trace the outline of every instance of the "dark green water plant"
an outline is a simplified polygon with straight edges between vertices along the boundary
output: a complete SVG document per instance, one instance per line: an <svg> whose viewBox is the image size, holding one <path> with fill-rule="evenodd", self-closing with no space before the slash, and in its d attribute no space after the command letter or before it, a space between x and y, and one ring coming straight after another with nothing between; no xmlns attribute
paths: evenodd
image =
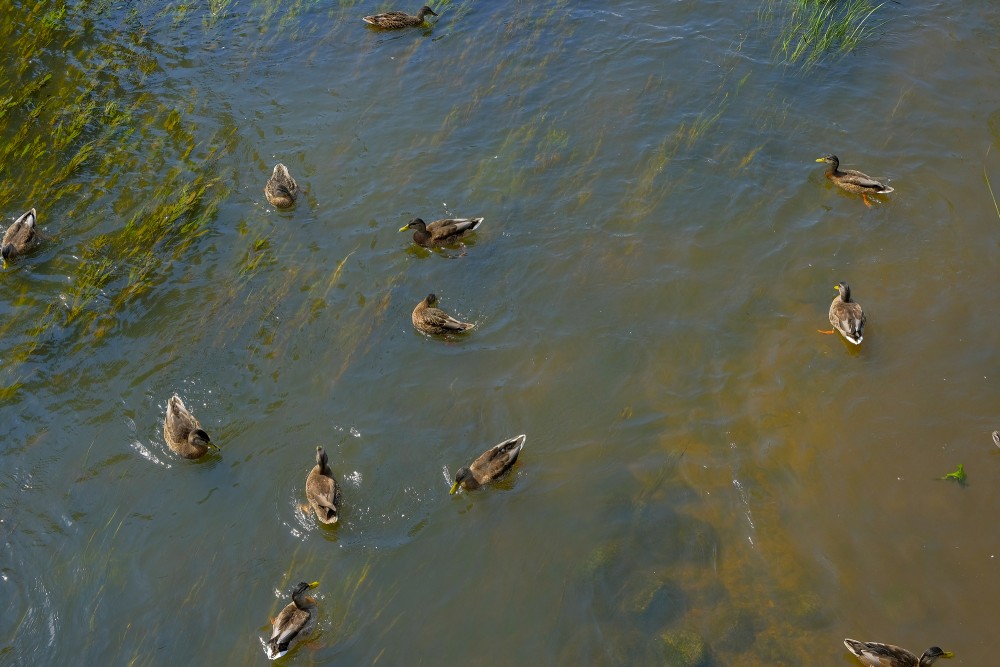
<svg viewBox="0 0 1000 667"><path fill-rule="evenodd" d="M878 20L874 15L884 6L884 2L876 3L866 0L766 0L758 13L764 22L778 22L780 29L774 50L789 64L798 64L807 69L827 57L838 57L853 51L876 35L885 20Z"/></svg>

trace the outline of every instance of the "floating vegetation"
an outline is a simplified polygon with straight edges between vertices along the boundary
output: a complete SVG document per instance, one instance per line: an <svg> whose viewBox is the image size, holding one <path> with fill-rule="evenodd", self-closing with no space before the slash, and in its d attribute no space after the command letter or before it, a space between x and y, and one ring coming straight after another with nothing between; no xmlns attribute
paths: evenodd
<svg viewBox="0 0 1000 667"><path fill-rule="evenodd" d="M953 480L958 482L960 486L965 486L967 482L967 475L964 470L964 466L960 462L955 471L948 473L939 479L946 480Z"/></svg>
<svg viewBox="0 0 1000 667"><path fill-rule="evenodd" d="M864 42L874 36L885 21L875 20L874 15L885 3L874 3L869 0L766 0L758 12L762 22L781 24L775 50L788 64L799 64L807 69L828 57L842 56L856 49Z"/></svg>

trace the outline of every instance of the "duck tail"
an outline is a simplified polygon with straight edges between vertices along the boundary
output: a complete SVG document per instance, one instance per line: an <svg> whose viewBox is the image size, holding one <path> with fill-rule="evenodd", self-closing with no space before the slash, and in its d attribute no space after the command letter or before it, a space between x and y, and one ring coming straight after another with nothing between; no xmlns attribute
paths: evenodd
<svg viewBox="0 0 1000 667"><path fill-rule="evenodd" d="M863 642L861 642L848 638L844 638L844 645L855 655L860 657L866 646Z"/></svg>

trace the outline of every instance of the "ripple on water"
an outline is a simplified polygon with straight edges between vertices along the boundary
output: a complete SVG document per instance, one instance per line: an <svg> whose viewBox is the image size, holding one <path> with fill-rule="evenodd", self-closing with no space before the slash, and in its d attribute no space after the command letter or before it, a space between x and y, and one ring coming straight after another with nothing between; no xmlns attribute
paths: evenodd
<svg viewBox="0 0 1000 667"><path fill-rule="evenodd" d="M19 664L43 664L51 653L50 649L56 647L60 626L58 611L46 588L39 578L29 582L22 579L19 573L23 568L5 567L0 572L0 636L6 646L17 652ZM4 656L5 650L0 650L0 657Z"/></svg>

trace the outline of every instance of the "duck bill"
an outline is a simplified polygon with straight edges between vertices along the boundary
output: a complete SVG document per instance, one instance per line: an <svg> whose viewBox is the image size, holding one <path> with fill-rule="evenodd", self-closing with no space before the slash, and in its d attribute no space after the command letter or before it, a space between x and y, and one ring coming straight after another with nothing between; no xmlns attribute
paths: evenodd
<svg viewBox="0 0 1000 667"><path fill-rule="evenodd" d="M213 442L209 441L206 443L208 447L217 451L221 451L221 448Z"/></svg>
<svg viewBox="0 0 1000 667"><path fill-rule="evenodd" d="M954 653L949 651L946 651L942 653L941 657L948 658L952 658L954 657Z"/></svg>
<svg viewBox="0 0 1000 667"><path fill-rule="evenodd" d="M319 582L318 581L314 581L314 582L309 583L309 588L315 588L319 586Z"/></svg>
<svg viewBox="0 0 1000 667"><path fill-rule="evenodd" d="M460 482L455 482L451 487L449 493L451 495L455 494L458 490L460 486Z"/></svg>
<svg viewBox="0 0 1000 667"><path fill-rule="evenodd" d="M825 158L818 158L814 161L817 162L825 162Z"/></svg>
<svg viewBox="0 0 1000 667"><path fill-rule="evenodd" d="M399 232L403 232L407 231L408 228L409 230L409 224L408 224L406 225L405 225L398 230Z"/></svg>

